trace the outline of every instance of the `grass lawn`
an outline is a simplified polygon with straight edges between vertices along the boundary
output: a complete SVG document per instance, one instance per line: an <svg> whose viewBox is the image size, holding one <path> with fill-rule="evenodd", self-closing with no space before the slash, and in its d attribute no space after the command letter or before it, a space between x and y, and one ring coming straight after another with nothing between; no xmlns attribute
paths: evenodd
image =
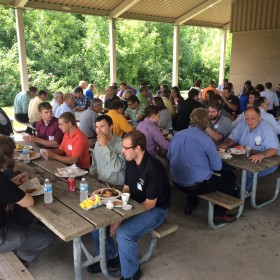
<svg viewBox="0 0 280 280"><path fill-rule="evenodd" d="M4 110L11 120L13 120L13 126L15 129L16 130L25 130L27 126L23 125L15 120L14 119L14 107L12 106L8 106L10 107L2 107L3 111Z"/></svg>

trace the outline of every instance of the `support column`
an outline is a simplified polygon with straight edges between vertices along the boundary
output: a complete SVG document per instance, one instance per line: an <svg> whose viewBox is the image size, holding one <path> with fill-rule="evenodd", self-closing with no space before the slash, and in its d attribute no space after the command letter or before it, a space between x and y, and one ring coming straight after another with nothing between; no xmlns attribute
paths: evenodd
<svg viewBox="0 0 280 280"><path fill-rule="evenodd" d="M173 63L172 80L172 86L178 86L178 61L179 49L180 31L180 26L176 25L174 27L173 47Z"/></svg>
<svg viewBox="0 0 280 280"><path fill-rule="evenodd" d="M227 33L227 29L223 29L221 35L221 43L220 56L220 60L219 77L219 85L223 83L225 68L225 63L226 45Z"/></svg>
<svg viewBox="0 0 280 280"><path fill-rule="evenodd" d="M25 41L24 34L24 28L23 13L23 9L17 8L15 9L16 23L16 28L18 45L18 49L19 59L20 69L21 87L22 91L27 91L29 86L28 81L28 72L27 68L26 51Z"/></svg>
<svg viewBox="0 0 280 280"><path fill-rule="evenodd" d="M110 83L117 82L116 67L116 19L114 18L110 18L109 21L109 28L110 46Z"/></svg>

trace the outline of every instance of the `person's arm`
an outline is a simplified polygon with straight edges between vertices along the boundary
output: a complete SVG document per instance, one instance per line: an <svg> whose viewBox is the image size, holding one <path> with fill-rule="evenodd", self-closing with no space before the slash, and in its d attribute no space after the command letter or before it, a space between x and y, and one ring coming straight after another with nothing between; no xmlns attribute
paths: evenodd
<svg viewBox="0 0 280 280"><path fill-rule="evenodd" d="M226 103L227 106L233 111L237 111L238 107L239 106L230 102L224 97L223 98L223 94L222 96L224 103Z"/></svg>
<svg viewBox="0 0 280 280"><path fill-rule="evenodd" d="M128 185L124 185L122 192L123 193L130 193L130 190Z"/></svg>
<svg viewBox="0 0 280 280"><path fill-rule="evenodd" d="M151 133L153 135L154 141L158 144L160 148L166 151L167 151L170 143L170 141L166 140L162 134L159 128L157 127L155 127L152 131L148 132Z"/></svg>
<svg viewBox="0 0 280 280"><path fill-rule="evenodd" d="M24 172L10 179L15 185L19 186L28 180L28 176L29 176L27 172Z"/></svg>
<svg viewBox="0 0 280 280"><path fill-rule="evenodd" d="M220 133L209 127L208 128L207 126L206 131L210 138L217 142L221 141L223 139L223 135Z"/></svg>
<svg viewBox="0 0 280 280"><path fill-rule="evenodd" d="M92 163L89 169L90 176L94 178L97 178L97 167L95 155L95 149L92 154Z"/></svg>
<svg viewBox="0 0 280 280"><path fill-rule="evenodd" d="M68 164L74 164L78 162L79 158L80 157L75 157L65 156L65 154L63 150L59 149L54 149L56 150L46 150L48 151L43 154L45 154L47 158L52 158L57 160L63 163Z"/></svg>
<svg viewBox="0 0 280 280"><path fill-rule="evenodd" d="M22 207L27 208L25 207L30 207L34 205L34 200L32 196L30 194L26 193L25 196L19 201L15 203Z"/></svg>
<svg viewBox="0 0 280 280"><path fill-rule="evenodd" d="M274 103L273 101L274 106L278 107L279 105L279 101L278 97L276 93L274 93Z"/></svg>
<svg viewBox="0 0 280 280"><path fill-rule="evenodd" d="M255 155L253 155L249 158L253 163L262 162L263 159L271 157L277 155L278 150L273 148L270 148L263 152L259 153Z"/></svg>
<svg viewBox="0 0 280 280"><path fill-rule="evenodd" d="M52 148L58 148L59 146L59 145L56 140L46 140L38 137L36 136L30 135L28 136L23 136L23 139L26 141L31 142L38 143L44 146Z"/></svg>
<svg viewBox="0 0 280 280"><path fill-rule="evenodd" d="M227 138L222 144L218 146L218 148L222 148L227 149L229 147L233 146L236 142L233 140L229 138Z"/></svg>
<svg viewBox="0 0 280 280"><path fill-rule="evenodd" d="M150 199L146 199L142 204L145 209L145 210L149 210L155 207L157 200L157 198L151 200Z"/></svg>
<svg viewBox="0 0 280 280"><path fill-rule="evenodd" d="M123 116L122 117L120 122L121 130L126 133L127 133L133 130L135 128L131 125L130 125L126 118Z"/></svg>

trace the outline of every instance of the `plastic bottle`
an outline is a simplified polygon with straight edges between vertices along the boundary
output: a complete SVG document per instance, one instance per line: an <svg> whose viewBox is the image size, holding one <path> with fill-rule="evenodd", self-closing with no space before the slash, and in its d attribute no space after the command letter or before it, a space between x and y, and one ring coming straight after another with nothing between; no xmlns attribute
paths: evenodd
<svg viewBox="0 0 280 280"><path fill-rule="evenodd" d="M84 179L86 178L82 178L82 181L80 183L80 202L81 202L87 199L88 197L88 184L86 180Z"/></svg>
<svg viewBox="0 0 280 280"><path fill-rule="evenodd" d="M29 148L28 146L24 146L23 151L23 159L24 163L30 163L30 155Z"/></svg>
<svg viewBox="0 0 280 280"><path fill-rule="evenodd" d="M52 189L52 185L49 180L50 179L45 179L44 188L43 186L44 194L44 201L47 205L48 204L53 202Z"/></svg>

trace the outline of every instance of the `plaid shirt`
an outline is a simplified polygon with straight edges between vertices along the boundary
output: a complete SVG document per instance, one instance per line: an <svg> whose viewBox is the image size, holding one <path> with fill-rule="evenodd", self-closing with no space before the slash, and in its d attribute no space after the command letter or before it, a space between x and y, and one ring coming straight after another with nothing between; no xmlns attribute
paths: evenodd
<svg viewBox="0 0 280 280"><path fill-rule="evenodd" d="M86 96L83 95L81 98L75 98L75 107L82 108L86 108L87 106L87 100Z"/></svg>

